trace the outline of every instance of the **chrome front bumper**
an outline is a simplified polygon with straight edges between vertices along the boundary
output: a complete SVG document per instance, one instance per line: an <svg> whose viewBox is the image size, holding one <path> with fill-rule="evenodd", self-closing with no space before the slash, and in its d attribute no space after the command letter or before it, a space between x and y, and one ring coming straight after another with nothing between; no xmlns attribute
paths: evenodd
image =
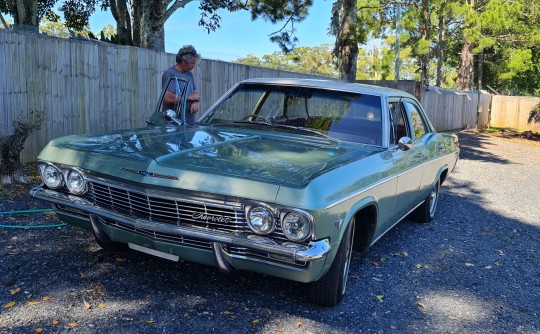
<svg viewBox="0 0 540 334"><path fill-rule="evenodd" d="M286 246L274 243L265 242L263 238L254 238L252 239L247 236L235 234L229 234L222 232L217 232L206 229L185 226L165 224L157 222L135 218L104 209L95 205L87 200L73 195L70 195L38 186L30 190L29 194L32 197L83 212L91 217L95 216L110 220L119 222L130 226L135 229L144 229L169 234L197 239L211 243L219 263L220 258L219 253L215 250L220 249L219 244L231 245L243 247L284 257L293 261L308 262L323 259L329 252L331 248L329 240L325 239L316 241L311 241L307 246L299 245L293 248L290 243ZM221 270L226 270L225 265L220 265Z"/></svg>

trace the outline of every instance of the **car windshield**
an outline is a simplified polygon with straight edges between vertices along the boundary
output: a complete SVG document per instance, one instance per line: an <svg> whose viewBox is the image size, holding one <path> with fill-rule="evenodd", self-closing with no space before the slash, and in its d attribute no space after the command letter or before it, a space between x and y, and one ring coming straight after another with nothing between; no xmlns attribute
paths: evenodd
<svg viewBox="0 0 540 334"><path fill-rule="evenodd" d="M266 85L260 84L241 84L219 104L202 120L202 124L225 124L239 126L267 126L277 130L290 131L302 131L302 134L316 134L342 140L380 146L382 141L381 110L381 98L377 96L307 87Z"/></svg>

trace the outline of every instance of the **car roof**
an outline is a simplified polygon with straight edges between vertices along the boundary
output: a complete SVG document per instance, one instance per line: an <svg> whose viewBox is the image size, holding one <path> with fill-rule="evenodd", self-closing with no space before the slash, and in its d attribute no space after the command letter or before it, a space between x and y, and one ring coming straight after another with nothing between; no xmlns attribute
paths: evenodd
<svg viewBox="0 0 540 334"><path fill-rule="evenodd" d="M342 81L327 79L315 79L293 78L254 78L245 80L240 83L253 84L264 84L288 86L300 86L325 89L358 93L380 96L394 96L414 98L411 94L397 89L365 84L353 83Z"/></svg>

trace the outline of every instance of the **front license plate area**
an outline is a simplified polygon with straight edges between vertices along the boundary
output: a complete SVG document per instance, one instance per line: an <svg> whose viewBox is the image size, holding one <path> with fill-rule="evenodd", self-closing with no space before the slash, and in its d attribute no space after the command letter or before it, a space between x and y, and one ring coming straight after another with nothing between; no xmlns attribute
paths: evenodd
<svg viewBox="0 0 540 334"><path fill-rule="evenodd" d="M138 251L158 257L166 259L177 262L179 261L179 257L175 255L166 253L152 249L138 245L132 243L128 243L129 248Z"/></svg>

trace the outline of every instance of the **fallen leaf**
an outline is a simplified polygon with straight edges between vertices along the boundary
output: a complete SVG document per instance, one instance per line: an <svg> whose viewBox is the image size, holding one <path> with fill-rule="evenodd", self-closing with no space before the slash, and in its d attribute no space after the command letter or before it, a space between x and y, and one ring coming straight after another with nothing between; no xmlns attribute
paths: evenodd
<svg viewBox="0 0 540 334"><path fill-rule="evenodd" d="M27 302L27 305L31 305L30 306L39 304L40 302L35 301L34 301Z"/></svg>
<svg viewBox="0 0 540 334"><path fill-rule="evenodd" d="M86 310L90 309L91 307L91 306L87 301L83 299L84 306Z"/></svg>
<svg viewBox="0 0 540 334"><path fill-rule="evenodd" d="M492 266L487 266L485 267L483 268L485 269L492 269Z"/></svg>
<svg viewBox="0 0 540 334"><path fill-rule="evenodd" d="M416 268L419 269L425 267L421 264L416 264Z"/></svg>
<svg viewBox="0 0 540 334"><path fill-rule="evenodd" d="M395 253L391 254L392 256L397 257L407 257L408 255L409 254L405 251L399 253Z"/></svg>
<svg viewBox="0 0 540 334"><path fill-rule="evenodd" d="M384 300L384 295L378 295L377 294L376 299L378 302L383 302Z"/></svg>
<svg viewBox="0 0 540 334"><path fill-rule="evenodd" d="M73 322L69 323L67 325L72 328L80 326L78 325L80 324Z"/></svg>
<svg viewBox="0 0 540 334"><path fill-rule="evenodd" d="M380 262L384 263L388 261L388 258L386 257L382 257L380 260Z"/></svg>
<svg viewBox="0 0 540 334"><path fill-rule="evenodd" d="M35 332L38 333L42 333L43 332L43 328L39 327L35 329Z"/></svg>
<svg viewBox="0 0 540 334"><path fill-rule="evenodd" d="M224 311L223 313L226 315L234 315L234 312L230 311Z"/></svg>
<svg viewBox="0 0 540 334"><path fill-rule="evenodd" d="M417 302L417 306L419 306L421 308L426 308L426 305L420 302Z"/></svg>
<svg viewBox="0 0 540 334"><path fill-rule="evenodd" d="M98 306L99 309L104 309L105 307L105 303L99 303Z"/></svg>
<svg viewBox="0 0 540 334"><path fill-rule="evenodd" d="M278 328L276 331L280 333L281 333L285 332L285 328Z"/></svg>
<svg viewBox="0 0 540 334"><path fill-rule="evenodd" d="M470 263L466 262L468 263L465 263L465 266L470 267L474 266L474 264Z"/></svg>
<svg viewBox="0 0 540 334"><path fill-rule="evenodd" d="M189 317L190 315L190 313L189 312L185 312L184 315L184 317Z"/></svg>
<svg viewBox="0 0 540 334"><path fill-rule="evenodd" d="M19 288L14 289L10 290L10 294L13 295L14 295L20 292L22 290Z"/></svg>
<svg viewBox="0 0 540 334"><path fill-rule="evenodd" d="M4 319L0 318L0 324L4 321L2 320Z"/></svg>
<svg viewBox="0 0 540 334"><path fill-rule="evenodd" d="M392 330L397 330L398 329L397 326L391 325L390 328Z"/></svg>
<svg viewBox="0 0 540 334"><path fill-rule="evenodd" d="M130 317L122 317L122 320L127 321L133 321L134 319Z"/></svg>
<svg viewBox="0 0 540 334"><path fill-rule="evenodd" d="M53 325L57 325L61 322L58 320L54 319L52 322Z"/></svg>
<svg viewBox="0 0 540 334"><path fill-rule="evenodd" d="M156 322L153 320L145 320L145 323L150 324L152 324Z"/></svg>
<svg viewBox="0 0 540 334"><path fill-rule="evenodd" d="M296 322L296 327L300 327L304 324L302 322Z"/></svg>
<svg viewBox="0 0 540 334"><path fill-rule="evenodd" d="M259 325L260 321L256 319L251 321L252 325L257 326L255 325Z"/></svg>
<svg viewBox="0 0 540 334"><path fill-rule="evenodd" d="M115 260L118 264L119 263L125 262L125 259L123 258L115 258Z"/></svg>
<svg viewBox="0 0 540 334"><path fill-rule="evenodd" d="M8 308L12 307L17 303L13 301L8 303L4 306L4 308Z"/></svg>
<svg viewBox="0 0 540 334"><path fill-rule="evenodd" d="M54 299L53 297L49 296L46 296L42 297L42 300L45 301L49 301Z"/></svg>

